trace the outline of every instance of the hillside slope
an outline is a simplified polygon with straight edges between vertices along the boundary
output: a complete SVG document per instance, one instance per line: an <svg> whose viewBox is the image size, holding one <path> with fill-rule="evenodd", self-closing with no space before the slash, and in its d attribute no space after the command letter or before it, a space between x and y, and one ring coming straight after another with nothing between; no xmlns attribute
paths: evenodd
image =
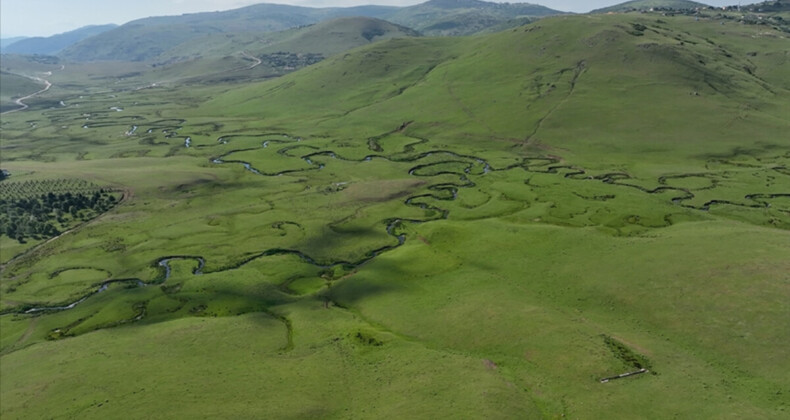
<svg viewBox="0 0 790 420"><path fill-rule="evenodd" d="M712 40L715 22L701 23L691 35L679 16L675 26L637 17L584 16L552 19L475 41L431 40L390 41L346 57L337 57L298 74L230 94L216 100L216 104L232 113L253 114L280 120L295 111L329 120L353 113L350 118L380 122L384 126L400 121L416 121L455 132L511 139L512 145L566 147L593 161L599 158L616 160L615 153L632 153L647 144L676 155L678 147L690 155L699 153L702 143L721 152L737 147L741 138L757 136L775 144L783 128L781 96L790 88L783 51L784 34L760 38L758 47L740 36L748 28L728 28L732 35L720 44ZM705 121L687 122L687 115L710 115ZM430 104L431 114L413 104ZM740 117L747 103L749 118ZM610 141L624 142L613 149Z"/></svg>
<svg viewBox="0 0 790 420"><path fill-rule="evenodd" d="M411 173L446 175L420 202L428 215L450 207L447 225L426 228L420 249L387 267L432 267L437 245L462 266L450 274L424 274L418 270L397 286L408 290L367 297L364 291L391 285L390 270L331 289L333 300L397 331L441 347L478 355L507 353L544 374L545 382L555 404L566 394L570 417L601 418L613 412L634 418L670 415L716 418L734 411L745 417L778 417L783 407L776 391L787 388L787 344L786 292L777 292L785 281L769 266L749 265L757 277L733 269L724 253L773 252L775 245L746 249L739 241L709 234L747 226L757 237L786 238L790 223L787 133L790 129L790 72L784 32L766 28L755 38L753 28L681 16L597 15L548 18L516 30L470 39L405 39L388 41L333 58L283 78L224 94L202 105L195 116L246 116L281 131L300 126L299 134L332 144L306 153L377 160L380 155L445 157L440 163L415 166ZM579 385L560 379L584 371L583 363L565 362L571 348L595 334L563 332L552 359L545 348L523 356L530 343L547 342L542 329L556 321L537 322L514 295L523 288L540 302L554 301L575 328L628 329L672 343L670 351L644 347L659 374L611 388ZM536 238L515 233L498 242L492 224L478 231L471 227L494 214L512 224L546 223L579 235L572 244L548 235ZM632 258L619 254L632 243L597 244L592 237L611 228L623 234L630 229L651 229L643 239L650 244ZM778 299L745 291L721 293L725 277L751 290L751 279L762 278L760 290L773 290ZM549 252L534 257L520 239ZM537 323L533 335L513 333L531 322ZM746 325L760 340L748 339L737 325ZM542 261L573 256L546 269ZM722 218L720 228L701 221L708 217ZM761 308L774 315L763 318L746 307ZM711 389L706 384L726 378L727 386ZM667 234L679 241L661 252ZM695 354L693 363L679 362L687 350ZM692 375L682 366L705 364ZM501 269L523 261L509 276ZM443 297L431 302L428 289ZM693 260L712 265L701 271ZM781 329L774 324L775 317L784 318ZM694 388L709 399L701 403ZM469 287L478 277L481 290ZM642 272L646 260L653 268Z"/></svg>

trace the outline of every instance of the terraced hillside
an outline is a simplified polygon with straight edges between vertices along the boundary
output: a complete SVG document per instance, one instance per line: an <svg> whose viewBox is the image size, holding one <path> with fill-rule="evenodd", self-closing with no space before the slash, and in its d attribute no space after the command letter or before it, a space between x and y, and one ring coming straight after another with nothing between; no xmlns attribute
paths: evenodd
<svg viewBox="0 0 790 420"><path fill-rule="evenodd" d="M0 286L0 411L3 418L68 417L216 417L425 418L436 417L519 418L574 417L782 418L788 408L790 221L789 73L786 58L787 33L777 29L680 16L626 14L554 17L508 31L469 38L400 38L361 47L274 80L244 85L215 83L180 89L160 85L138 90L119 78L101 79L82 95L57 86L86 83L85 74L53 72L53 88L42 101L64 100L65 107L38 106L2 118L2 169L11 172L7 182L70 180L113 192L118 202L59 237L21 242L0 233L4 264Z"/></svg>

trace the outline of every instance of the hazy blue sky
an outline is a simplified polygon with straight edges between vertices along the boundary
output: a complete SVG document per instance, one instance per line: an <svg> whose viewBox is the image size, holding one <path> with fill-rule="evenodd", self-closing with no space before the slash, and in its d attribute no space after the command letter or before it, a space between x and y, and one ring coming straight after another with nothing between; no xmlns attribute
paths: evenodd
<svg viewBox="0 0 790 420"><path fill-rule="evenodd" d="M1 0L0 5L0 33L3 38L14 36L47 36L72 30L86 25L111 23L122 24L141 17L168 15L206 11L227 10L263 2L319 7L336 6L352 6L364 4L398 5L402 6L422 3L422 0L228 0ZM577 12L586 12L596 8L617 4L625 0L530 0L529 2L543 5L557 10ZM737 4L739 0L708 0L702 2L716 6ZM743 1L744 5L752 1Z"/></svg>

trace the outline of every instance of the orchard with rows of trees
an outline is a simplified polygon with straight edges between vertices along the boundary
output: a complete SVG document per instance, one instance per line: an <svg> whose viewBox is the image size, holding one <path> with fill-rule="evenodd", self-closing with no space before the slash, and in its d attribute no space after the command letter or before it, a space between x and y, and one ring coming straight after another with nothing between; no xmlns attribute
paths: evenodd
<svg viewBox="0 0 790 420"><path fill-rule="evenodd" d="M80 191L50 192L38 194L4 194L0 195L0 234L16 240L23 244L27 239L41 240L54 237L77 224L91 219L107 211L116 205L121 194L108 190L97 188L93 191Z"/></svg>

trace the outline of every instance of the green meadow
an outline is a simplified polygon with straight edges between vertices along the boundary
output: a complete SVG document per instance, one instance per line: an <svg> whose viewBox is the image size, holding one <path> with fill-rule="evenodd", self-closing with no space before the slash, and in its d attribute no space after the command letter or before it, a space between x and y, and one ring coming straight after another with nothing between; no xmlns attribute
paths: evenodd
<svg viewBox="0 0 790 420"><path fill-rule="evenodd" d="M352 49L278 78L224 82L195 66L188 82L158 79L157 71L110 63L53 65L50 91L28 101L30 109L1 116L1 168L11 174L0 186L61 185L65 192L85 183L117 196L117 205L63 219L58 236L17 241L0 230L0 415L5 418L384 418L786 418L790 409L790 106L787 33L778 28L680 16L633 14L552 17L494 34L455 38L394 37ZM39 72L41 64L15 59L2 65ZM17 78L19 91L36 89Z"/></svg>

